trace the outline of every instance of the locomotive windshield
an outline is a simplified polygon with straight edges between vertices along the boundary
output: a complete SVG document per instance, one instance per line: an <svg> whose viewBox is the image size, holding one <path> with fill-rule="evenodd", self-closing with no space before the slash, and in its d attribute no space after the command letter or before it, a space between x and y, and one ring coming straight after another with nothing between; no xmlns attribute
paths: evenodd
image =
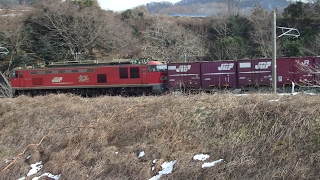
<svg viewBox="0 0 320 180"><path fill-rule="evenodd" d="M165 72L167 69L167 65L149 65L148 70L150 72Z"/></svg>
<svg viewBox="0 0 320 180"><path fill-rule="evenodd" d="M11 72L11 78L17 78L18 76L18 72L14 70Z"/></svg>

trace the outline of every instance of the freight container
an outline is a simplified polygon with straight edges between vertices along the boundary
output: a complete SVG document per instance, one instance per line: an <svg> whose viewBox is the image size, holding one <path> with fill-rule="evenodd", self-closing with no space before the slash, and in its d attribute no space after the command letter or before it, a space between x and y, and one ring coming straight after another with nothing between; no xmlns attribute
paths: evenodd
<svg viewBox="0 0 320 180"><path fill-rule="evenodd" d="M237 61L238 73L237 71L238 79L238 86L241 87L255 86L256 87L267 86L267 87L271 86L272 80L272 60L270 59L258 59L254 60L241 60Z"/></svg>
<svg viewBox="0 0 320 180"><path fill-rule="evenodd" d="M201 62L201 80L202 88L205 90L210 91L214 89L229 88L233 88L237 86L236 69L236 61L215 61L211 62Z"/></svg>
<svg viewBox="0 0 320 180"><path fill-rule="evenodd" d="M279 88L288 86L292 86L292 83L294 79L293 76L293 71L294 71L293 67L294 63L293 64L293 59L287 58L277 58L277 75L276 73L277 79L277 87Z"/></svg>
<svg viewBox="0 0 320 180"><path fill-rule="evenodd" d="M201 85L200 74L201 70L200 67L200 62L191 62L189 63L168 63L168 88L171 89L177 89L181 90L192 89L190 90L197 89L201 89Z"/></svg>
<svg viewBox="0 0 320 180"><path fill-rule="evenodd" d="M312 84L314 79L314 77L311 72L302 71L302 70L298 68L297 63L300 63L304 65L305 66L309 67L313 67L314 65L315 57L302 57L298 58L291 58L293 62L293 72L296 72L294 73L293 74L293 81L297 84L301 86L308 86Z"/></svg>

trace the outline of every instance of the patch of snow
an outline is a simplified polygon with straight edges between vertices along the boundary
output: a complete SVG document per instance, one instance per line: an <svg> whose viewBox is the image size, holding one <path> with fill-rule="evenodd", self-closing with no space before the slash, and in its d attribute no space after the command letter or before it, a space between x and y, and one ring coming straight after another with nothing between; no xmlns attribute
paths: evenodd
<svg viewBox="0 0 320 180"><path fill-rule="evenodd" d="M282 95L283 96L290 95L288 96L293 95L298 95L300 93L296 92L293 92L295 93L278 93L278 95Z"/></svg>
<svg viewBox="0 0 320 180"><path fill-rule="evenodd" d="M10 160L6 159L5 158L5 162L6 164L10 162Z"/></svg>
<svg viewBox="0 0 320 180"><path fill-rule="evenodd" d="M38 180L42 177L48 177L52 179L57 180L60 178L60 174L58 175L54 175L50 173L46 173L42 174L42 175L38 177L35 177L31 180Z"/></svg>
<svg viewBox="0 0 320 180"><path fill-rule="evenodd" d="M279 99L275 99L277 100L269 100L269 102L279 102Z"/></svg>
<svg viewBox="0 0 320 180"><path fill-rule="evenodd" d="M30 165L31 169L28 173L27 176L30 176L35 174L40 170L42 169L43 165L42 166L42 161L41 161L39 162L38 162L34 164L32 164Z"/></svg>
<svg viewBox="0 0 320 180"><path fill-rule="evenodd" d="M157 159L154 159L152 162L153 165L151 169L153 172L155 168L155 166L154 166L157 161Z"/></svg>
<svg viewBox="0 0 320 180"><path fill-rule="evenodd" d="M247 96L249 94L235 94L235 96Z"/></svg>
<svg viewBox="0 0 320 180"><path fill-rule="evenodd" d="M196 155L192 158L195 160L204 161L210 157L209 155L205 154L200 154Z"/></svg>
<svg viewBox="0 0 320 180"><path fill-rule="evenodd" d="M141 158L145 156L145 152L143 151L141 151L138 156L138 158Z"/></svg>
<svg viewBox="0 0 320 180"><path fill-rule="evenodd" d="M25 180L25 177L21 177L23 178L19 178L18 180Z"/></svg>
<svg viewBox="0 0 320 180"><path fill-rule="evenodd" d="M211 167L218 163L223 161L223 159L221 159L208 163L204 163L202 166L202 168Z"/></svg>
<svg viewBox="0 0 320 180"><path fill-rule="evenodd" d="M159 171L159 174L155 176L154 176L148 180L159 180L161 176L165 174L169 174L172 173L173 167L176 162L176 160L174 161L169 162L165 162L160 166L162 167L162 171Z"/></svg>
<svg viewBox="0 0 320 180"><path fill-rule="evenodd" d="M115 152L116 156L118 153L119 152Z"/></svg>
<svg viewBox="0 0 320 180"><path fill-rule="evenodd" d="M315 93L305 93L305 94L314 96L318 95Z"/></svg>
<svg viewBox="0 0 320 180"><path fill-rule="evenodd" d="M28 155L26 158L27 160L31 158L31 155Z"/></svg>

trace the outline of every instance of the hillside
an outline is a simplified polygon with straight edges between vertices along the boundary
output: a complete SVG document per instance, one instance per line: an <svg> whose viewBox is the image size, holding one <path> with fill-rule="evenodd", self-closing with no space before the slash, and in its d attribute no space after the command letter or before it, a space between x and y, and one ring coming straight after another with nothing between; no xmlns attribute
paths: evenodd
<svg viewBox="0 0 320 180"><path fill-rule="evenodd" d="M299 95L295 96L256 95L240 96L235 96L231 94L215 95L204 94L187 96L175 95L123 98L125 97L115 97L81 98L74 95L55 95L41 96L33 98L22 96L12 99L0 99L0 179L18 179L23 177L27 180L37 177L49 176L58 180L73 179L113 179L160 179L202 179L319 179L320 155L320 119L320 96Z"/></svg>
<svg viewBox="0 0 320 180"><path fill-rule="evenodd" d="M252 9L253 9L255 5L259 4L264 9L268 11L272 10L277 9L281 11L291 3L286 0L263 0L265 1L257 0L216 0L182 0L177 3L172 3L164 1L162 2L156 2L148 3L146 6L150 14L204 14L208 16L218 16L228 11L228 6L238 10L240 14L249 14Z"/></svg>

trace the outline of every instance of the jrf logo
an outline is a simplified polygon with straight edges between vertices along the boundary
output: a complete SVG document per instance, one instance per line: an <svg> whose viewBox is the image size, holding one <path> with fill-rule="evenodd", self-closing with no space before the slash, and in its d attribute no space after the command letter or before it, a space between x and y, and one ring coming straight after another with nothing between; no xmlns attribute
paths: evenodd
<svg viewBox="0 0 320 180"><path fill-rule="evenodd" d="M55 77L52 79L52 83L58 83L62 81L63 77Z"/></svg>
<svg viewBox="0 0 320 180"><path fill-rule="evenodd" d="M224 63L226 64L221 64L218 68L219 71L229 70L233 68L234 67L234 63Z"/></svg>
<svg viewBox="0 0 320 180"><path fill-rule="evenodd" d="M302 64L305 65L309 65L309 60L304 60Z"/></svg>
<svg viewBox="0 0 320 180"><path fill-rule="evenodd" d="M89 77L86 75L80 75L78 78L78 79L80 83L85 82L89 82Z"/></svg>
<svg viewBox="0 0 320 180"><path fill-rule="evenodd" d="M191 69L191 65L180 65L176 70L176 72L186 72Z"/></svg>
<svg viewBox="0 0 320 180"><path fill-rule="evenodd" d="M271 66L271 62L259 62L256 66L255 64L255 69L268 69L269 66Z"/></svg>

